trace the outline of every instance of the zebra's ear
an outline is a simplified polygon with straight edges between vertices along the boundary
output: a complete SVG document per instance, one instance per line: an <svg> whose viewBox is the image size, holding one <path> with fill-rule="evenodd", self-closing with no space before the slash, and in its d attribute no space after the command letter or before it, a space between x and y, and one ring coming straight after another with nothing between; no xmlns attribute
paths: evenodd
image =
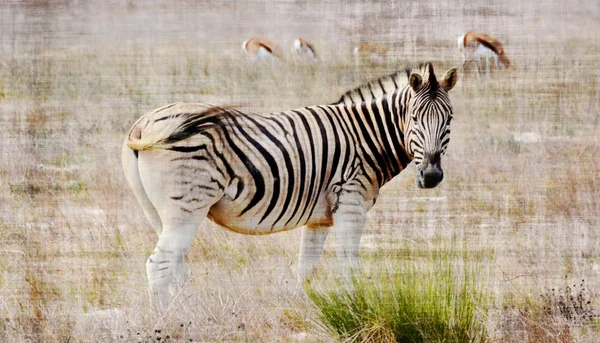
<svg viewBox="0 0 600 343"><path fill-rule="evenodd" d="M423 82L422 76L416 73L412 73L409 78L409 84L412 89L416 92L422 84Z"/></svg>
<svg viewBox="0 0 600 343"><path fill-rule="evenodd" d="M447 91L450 91L455 85L457 81L457 67L453 67L446 72L440 85L443 88Z"/></svg>

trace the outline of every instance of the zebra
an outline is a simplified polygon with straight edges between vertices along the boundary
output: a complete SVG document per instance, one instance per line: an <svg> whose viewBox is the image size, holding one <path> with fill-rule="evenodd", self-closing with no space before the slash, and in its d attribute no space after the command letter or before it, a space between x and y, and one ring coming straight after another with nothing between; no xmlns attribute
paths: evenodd
<svg viewBox="0 0 600 343"><path fill-rule="evenodd" d="M155 248L146 263L151 302L161 313L169 307L169 296L179 291L187 279L185 255L202 220L207 217L219 226L242 234L261 235L302 227L298 271L299 283L307 280L317 265L328 231L335 231L336 253L346 274L357 265L359 245L367 211L375 204L380 188L403 170L413 159L416 163L416 183L419 188L433 188L443 180L441 158L448 145L453 108L447 94L457 82L457 68L450 68L439 83L430 62L415 68L407 69L371 82L347 92L334 104L312 106L271 114L246 113L237 109L200 103L174 103L146 113L135 123L125 139L122 151L122 164L127 181L159 237Z"/></svg>

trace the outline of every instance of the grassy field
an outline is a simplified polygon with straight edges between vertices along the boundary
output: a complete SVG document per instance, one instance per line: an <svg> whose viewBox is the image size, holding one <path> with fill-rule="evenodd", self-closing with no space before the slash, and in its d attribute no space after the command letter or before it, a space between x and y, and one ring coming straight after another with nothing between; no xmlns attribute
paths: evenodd
<svg viewBox="0 0 600 343"><path fill-rule="evenodd" d="M109 1L95 4L39 0L30 2L3 2L0 10L0 341L168 341L327 342L333 339L320 322L315 305L294 282L300 230L263 237L249 237L227 232L205 221L187 257L193 281L168 316L158 319L149 306L144 264L157 239L125 181L120 165L120 145L133 122L146 111L174 101L199 101L238 106L247 111L266 112L335 101L345 91L368 80L423 61L432 61L438 73L461 63L455 38L469 29L490 33L501 40L517 69L486 76L462 76L450 96L455 108L450 147L444 162L445 181L433 190L417 190L412 166L383 189L376 206L369 214L360 254L366 269L409 261L426 262L441 254L451 263L476 265L476 284L490 296L485 325L491 342L597 342L600 332L600 238L600 6L597 1L583 0L576 7L562 1L494 1L355 3L318 1L274 3L258 1L224 4L214 1L191 3ZM300 35L315 43L322 61L310 65L289 59L275 66L251 64L242 57L241 42L251 36L268 36L288 50L293 39ZM392 48L381 62L353 57L352 47L362 42L374 42ZM323 265L335 259L332 239L326 242Z"/></svg>

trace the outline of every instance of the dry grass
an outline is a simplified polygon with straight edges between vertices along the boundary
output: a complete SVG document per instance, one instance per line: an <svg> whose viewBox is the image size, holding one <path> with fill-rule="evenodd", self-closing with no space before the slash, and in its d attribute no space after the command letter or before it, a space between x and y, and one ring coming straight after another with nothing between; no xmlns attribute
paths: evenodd
<svg viewBox="0 0 600 343"><path fill-rule="evenodd" d="M462 78L451 96L455 109L450 148L444 163L447 179L437 188L426 192L415 188L413 166L384 189L375 208L370 212L361 252L368 266L375 267L382 260L423 257L452 243L458 255L482 265L482 280L495 298L486 324L490 338L510 342L593 342L600 333L597 321L577 322L544 312L544 295L584 279L592 311L600 311L600 143L600 71L597 2L585 0L576 7L560 1L548 3L510 0L498 4L490 1L462 2L360 3L312 2L308 4L249 2L234 4L125 4L117 1L74 6L62 1L41 1L0 5L0 253L0 341L70 341L133 340L226 341L330 341L316 323L314 307L294 282L299 231L264 237L248 237L225 232L205 222L188 257L193 280L167 317L157 319L148 306L144 262L157 240L124 180L120 166L120 148L125 132L143 112L173 101L202 101L240 106L247 110L265 112L334 101L347 89L411 63L431 60L439 71L460 63L455 38L467 29L486 31L499 38L518 69L489 76ZM288 62L275 66L253 66L242 58L239 44L250 35L267 35L287 49L295 35L314 41L323 59L317 66ZM362 41L374 41L394 47L384 61L356 60L349 54L353 46ZM324 265L333 258L332 242L325 243ZM410 253L401 248L410 243Z"/></svg>

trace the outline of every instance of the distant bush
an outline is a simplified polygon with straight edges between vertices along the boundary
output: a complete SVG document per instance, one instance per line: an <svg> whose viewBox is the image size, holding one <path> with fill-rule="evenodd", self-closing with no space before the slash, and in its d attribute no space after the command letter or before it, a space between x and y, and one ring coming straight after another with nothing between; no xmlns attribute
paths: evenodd
<svg viewBox="0 0 600 343"><path fill-rule="evenodd" d="M490 297L477 285L474 272L467 267L459 268L443 256L424 266L410 262L399 262L391 267L368 276L363 274L353 277L346 285L338 280L333 282L333 288L313 284L307 286L307 293L318 309L318 316L323 325L333 334L346 341L359 342L485 342L488 336L483 322L487 314L487 305Z"/></svg>

